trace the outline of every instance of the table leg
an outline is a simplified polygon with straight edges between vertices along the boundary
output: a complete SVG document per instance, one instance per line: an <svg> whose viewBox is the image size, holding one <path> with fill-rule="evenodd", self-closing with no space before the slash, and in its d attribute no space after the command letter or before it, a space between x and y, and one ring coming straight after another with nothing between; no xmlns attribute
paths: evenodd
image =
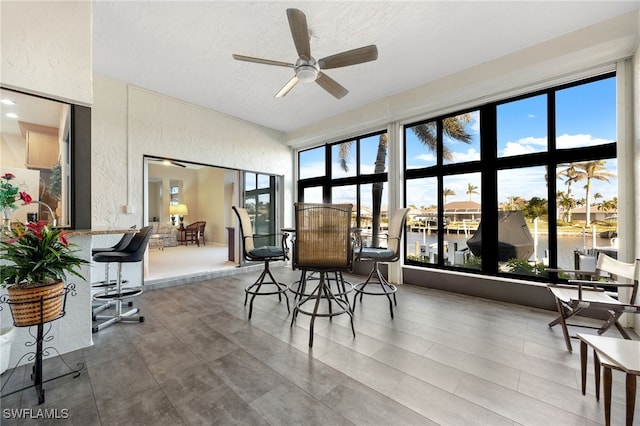
<svg viewBox="0 0 640 426"><path fill-rule="evenodd" d="M633 422L635 406L636 392L636 375L627 373L626 376L626 426L633 426Z"/></svg>
<svg viewBox="0 0 640 426"><path fill-rule="evenodd" d="M604 396L605 400L604 404L605 414L605 426L611 426L611 401L612 379L612 370L608 366L604 366L603 370L604 386Z"/></svg>
<svg viewBox="0 0 640 426"><path fill-rule="evenodd" d="M587 346L586 342L582 341L580 343L580 349L581 371L581 379L582 395L586 395L586 376L587 354Z"/></svg>
<svg viewBox="0 0 640 426"><path fill-rule="evenodd" d="M600 391L600 371L601 364L596 350L593 351L594 355L594 364L595 386L595 393L597 401L599 401Z"/></svg>

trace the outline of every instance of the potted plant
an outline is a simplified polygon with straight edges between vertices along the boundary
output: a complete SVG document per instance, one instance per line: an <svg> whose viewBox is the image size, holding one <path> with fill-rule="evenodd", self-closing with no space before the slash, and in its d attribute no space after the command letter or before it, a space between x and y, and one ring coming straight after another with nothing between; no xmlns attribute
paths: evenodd
<svg viewBox="0 0 640 426"><path fill-rule="evenodd" d="M6 287L13 317L16 326L27 326L50 321L59 317L63 309L64 281L65 275L73 275L85 279L79 272L79 267L89 262L77 256L62 229L49 227L46 221L41 220L36 223L23 224L18 222L11 229L8 238L0 240L0 259L10 263L0 269L0 285Z"/></svg>

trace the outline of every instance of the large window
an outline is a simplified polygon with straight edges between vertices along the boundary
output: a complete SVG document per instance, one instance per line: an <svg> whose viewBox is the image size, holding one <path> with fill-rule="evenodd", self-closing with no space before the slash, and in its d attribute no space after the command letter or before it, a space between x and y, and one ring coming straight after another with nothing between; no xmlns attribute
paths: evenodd
<svg viewBox="0 0 640 426"><path fill-rule="evenodd" d="M388 209L387 201L387 133L379 132L299 152L298 157L299 168L298 201L306 202L350 203L354 205L353 226L362 228L364 233L375 233L385 226Z"/></svg>
<svg viewBox="0 0 640 426"><path fill-rule="evenodd" d="M406 240L406 262L414 265L482 271L483 273L545 278L547 267L575 268L583 257L593 257L603 251L616 256L617 220L616 103L616 79L613 73L589 79L482 106L475 110L461 112L404 126L406 183L406 204L414 208Z"/></svg>

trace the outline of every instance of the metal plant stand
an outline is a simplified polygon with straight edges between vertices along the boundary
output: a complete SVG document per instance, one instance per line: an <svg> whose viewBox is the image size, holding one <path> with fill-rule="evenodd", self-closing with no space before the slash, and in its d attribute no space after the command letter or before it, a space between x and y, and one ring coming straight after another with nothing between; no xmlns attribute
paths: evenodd
<svg viewBox="0 0 640 426"><path fill-rule="evenodd" d="M7 295L0 296L0 310L2 310L2 305L7 303L10 307L17 306L33 306L39 304L40 312L40 318L39 322L29 325L17 326L15 327L36 327L36 334L33 335L30 328L29 333L34 339L34 341L25 342L25 346L30 347L35 346L35 351L26 353L19 359L4 383L0 389L1 397L3 398L29 388L34 387L38 397L39 404L45 403L45 390L42 384L70 375L74 375L74 378L79 376L84 367L84 363L78 363L76 369L71 367L61 358L64 363L70 371L47 380L43 380L43 356L48 356L50 351L54 351L59 357L61 355L56 348L51 346L44 347L44 344L53 340L54 336L49 334L51 331L51 322L60 319L65 315L66 301L68 293L75 297L76 293L75 284L71 283L65 287L63 292L52 297L46 298L42 297L38 300L25 302L12 302ZM10 380L17 367L25 358L29 361L34 361L31 377L33 384L24 387L4 394L4 387ZM54 318L45 320L43 306L46 300L56 299L54 298L63 298L61 313ZM45 324L49 325L45 332Z"/></svg>

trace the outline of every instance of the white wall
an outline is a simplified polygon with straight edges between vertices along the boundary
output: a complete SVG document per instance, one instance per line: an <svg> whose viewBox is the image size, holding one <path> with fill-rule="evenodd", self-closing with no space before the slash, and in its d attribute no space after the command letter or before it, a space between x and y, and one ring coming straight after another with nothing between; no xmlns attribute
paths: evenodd
<svg viewBox="0 0 640 426"><path fill-rule="evenodd" d="M2 1L0 5L1 70L0 77L3 86L83 105L92 105L92 53L92 1L80 1L56 2L50 1Z"/></svg>
<svg viewBox="0 0 640 426"><path fill-rule="evenodd" d="M224 244L226 240L226 231L225 227L231 224L225 224L225 210L230 209L231 204L225 204L225 170L218 168L203 168L198 171L198 184L197 197L199 201L198 211L195 220L206 221L205 234L205 244L211 243Z"/></svg>

